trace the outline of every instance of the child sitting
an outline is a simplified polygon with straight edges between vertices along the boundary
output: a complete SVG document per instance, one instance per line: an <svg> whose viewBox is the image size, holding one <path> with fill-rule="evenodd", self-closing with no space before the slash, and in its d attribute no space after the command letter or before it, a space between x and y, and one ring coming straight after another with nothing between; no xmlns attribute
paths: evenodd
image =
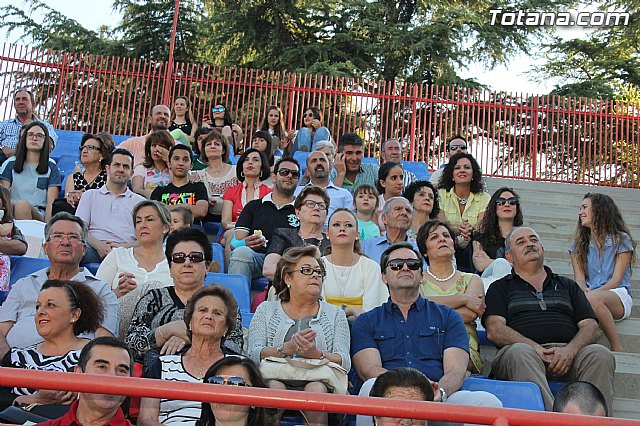
<svg viewBox="0 0 640 426"><path fill-rule="evenodd" d="M354 192L354 205L356 212L358 223L358 227L360 231L360 239L363 240L380 236L380 228L376 222L377 216L375 213L379 203L379 193L376 188L370 185L360 185Z"/></svg>

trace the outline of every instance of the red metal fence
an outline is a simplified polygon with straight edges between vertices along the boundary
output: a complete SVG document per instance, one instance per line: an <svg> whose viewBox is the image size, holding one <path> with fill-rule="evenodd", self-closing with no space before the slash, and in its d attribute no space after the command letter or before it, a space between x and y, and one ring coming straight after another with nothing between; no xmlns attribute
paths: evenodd
<svg viewBox="0 0 640 426"><path fill-rule="evenodd" d="M638 105L594 99L531 95L459 88L236 68L224 68L194 64L158 62L126 58L56 52L4 43L1 56L0 119L12 116L11 96L16 87L30 87L36 91L38 115L53 123L56 128L94 132L104 130L117 134L138 135L147 132L146 120L151 106L184 94L193 101L195 117L200 120L216 102L225 102L237 123L245 130L247 141L265 117L268 105L277 104L283 109L287 129L300 128L303 111L315 104L323 111L325 123L336 141L343 132L356 131L367 141L367 155L376 156L381 141L394 137L404 141L407 159L424 161L433 168L446 161L444 141L452 135L461 134L471 141L470 147L487 175L562 182L582 183L640 188L640 122Z"/></svg>

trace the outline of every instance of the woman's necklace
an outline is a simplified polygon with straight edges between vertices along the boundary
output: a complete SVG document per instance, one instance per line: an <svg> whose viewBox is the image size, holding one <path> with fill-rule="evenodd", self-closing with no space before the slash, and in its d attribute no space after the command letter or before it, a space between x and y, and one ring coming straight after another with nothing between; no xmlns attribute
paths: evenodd
<svg viewBox="0 0 640 426"><path fill-rule="evenodd" d="M431 272L429 267L426 268L426 273L436 281L439 282L445 282L453 278L457 271L455 267L454 268L452 264L452 272L448 277L444 278L440 278L435 275Z"/></svg>
<svg viewBox="0 0 640 426"><path fill-rule="evenodd" d="M334 280L339 291L341 297L345 297L346 288L349 282L350 276L355 265L354 263L355 259L355 253L353 253L349 268L348 269L348 274L345 280L339 279L336 270L336 266L331 262L328 263L331 265L332 272L333 277L334 275Z"/></svg>
<svg viewBox="0 0 640 426"><path fill-rule="evenodd" d="M300 233L298 234L305 244L313 244L310 242L306 240L315 239L318 241L314 244L314 245L318 247L319 249L321 244L324 239L324 235L321 231L319 235L320 236L315 235L311 235L307 237L303 237Z"/></svg>

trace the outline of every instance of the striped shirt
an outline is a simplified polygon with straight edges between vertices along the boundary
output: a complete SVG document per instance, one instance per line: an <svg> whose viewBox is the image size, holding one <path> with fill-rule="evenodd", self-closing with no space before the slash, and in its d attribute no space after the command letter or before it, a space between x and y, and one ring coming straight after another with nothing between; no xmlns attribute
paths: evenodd
<svg viewBox="0 0 640 426"><path fill-rule="evenodd" d="M18 142L20 132L23 126L23 124L15 117L0 123L0 146L6 146L14 150L15 150ZM45 121L40 119L33 115L33 119L34 121L43 123L48 130L49 134L54 141L54 143L57 143L58 137L52 125Z"/></svg>

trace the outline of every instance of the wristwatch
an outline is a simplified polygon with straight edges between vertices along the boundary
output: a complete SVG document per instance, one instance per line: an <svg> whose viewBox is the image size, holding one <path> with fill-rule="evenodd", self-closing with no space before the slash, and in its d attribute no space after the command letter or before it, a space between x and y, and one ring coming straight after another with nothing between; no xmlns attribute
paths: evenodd
<svg viewBox="0 0 640 426"><path fill-rule="evenodd" d="M276 349L281 358L285 358L286 356L286 354L284 350L284 343L280 345L279 345Z"/></svg>
<svg viewBox="0 0 640 426"><path fill-rule="evenodd" d="M441 387L437 388L439 389L441 396L441 402L447 403L448 397L446 391Z"/></svg>

